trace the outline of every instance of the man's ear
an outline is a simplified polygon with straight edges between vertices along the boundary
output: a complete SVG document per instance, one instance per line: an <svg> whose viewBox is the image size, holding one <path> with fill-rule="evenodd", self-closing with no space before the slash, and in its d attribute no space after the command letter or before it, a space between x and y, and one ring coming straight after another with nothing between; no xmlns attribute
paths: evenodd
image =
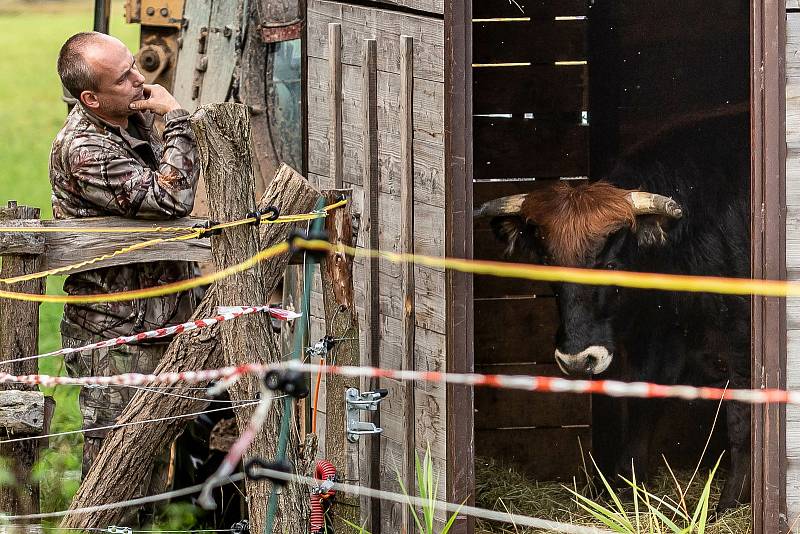
<svg viewBox="0 0 800 534"><path fill-rule="evenodd" d="M539 256L537 247L538 241L538 230L537 226L527 223L522 217L516 216L508 216L506 217L494 217L491 221L491 226L495 235L498 239L506 244L506 248L504 253L506 257L510 257L516 254L523 254L529 260Z"/></svg>
<svg viewBox="0 0 800 534"><path fill-rule="evenodd" d="M90 109L97 109L100 104L94 92L86 90L80 93L79 99L84 106Z"/></svg>
<svg viewBox="0 0 800 534"><path fill-rule="evenodd" d="M636 236L639 246L644 248L664 246L667 242L669 230L675 222L674 219L661 215L642 215L637 217L634 232Z"/></svg>

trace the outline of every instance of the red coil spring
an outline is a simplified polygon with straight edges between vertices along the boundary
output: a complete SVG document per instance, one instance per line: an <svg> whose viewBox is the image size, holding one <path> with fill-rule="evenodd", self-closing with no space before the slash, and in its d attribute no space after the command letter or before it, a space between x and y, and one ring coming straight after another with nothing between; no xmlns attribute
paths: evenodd
<svg viewBox="0 0 800 534"><path fill-rule="evenodd" d="M310 495L311 508L310 521L310 530L311 534L325 534L325 508L322 501L327 501L335 495L335 490L332 489L324 494L317 488L313 488ZM316 464L314 474L314 478L321 482L328 481L334 482L337 472L335 467L329 462L325 460L319 460Z"/></svg>

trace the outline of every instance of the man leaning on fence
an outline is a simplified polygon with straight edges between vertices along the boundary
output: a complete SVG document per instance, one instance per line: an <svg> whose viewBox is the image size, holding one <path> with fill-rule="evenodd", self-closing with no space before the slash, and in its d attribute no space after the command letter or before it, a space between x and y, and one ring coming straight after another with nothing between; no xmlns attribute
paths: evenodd
<svg viewBox="0 0 800 534"><path fill-rule="evenodd" d="M70 37L63 46L58 59L58 72L64 86L77 101L52 146L50 168L54 217L59 219L104 216L163 220L186 216L192 210L199 172L194 138L190 128L189 115L168 91L157 85L147 85L127 47L117 39L100 33L86 32ZM200 291L189 291L160 297L115 303L65 306L61 327L62 345L76 347L98 340L136 333L187 321L202 296ZM193 263L158 261L98 269L68 276L63 289L70 295L110 293L157 286L196 276L197 267ZM70 376L107 375L131 372L151 373L166 350L166 342L154 342L66 356ZM87 472L109 430L99 429L114 423L135 391L130 388L110 387L106 388L81 388L80 405L85 433L83 475ZM153 128L154 115L162 115L165 122L162 141ZM150 482L151 490L158 488L155 480Z"/></svg>

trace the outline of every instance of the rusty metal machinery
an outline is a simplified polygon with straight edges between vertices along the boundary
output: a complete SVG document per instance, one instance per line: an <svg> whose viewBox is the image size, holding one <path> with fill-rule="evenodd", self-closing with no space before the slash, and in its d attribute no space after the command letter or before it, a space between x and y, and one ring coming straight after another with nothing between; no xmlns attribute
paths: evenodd
<svg viewBox="0 0 800 534"><path fill-rule="evenodd" d="M125 18L127 23L137 23L141 25L140 48L136 55L136 62L147 83L157 83L172 91L173 86L177 54L180 47L180 33L183 22L183 13L185 0L126 0L125 7Z"/></svg>

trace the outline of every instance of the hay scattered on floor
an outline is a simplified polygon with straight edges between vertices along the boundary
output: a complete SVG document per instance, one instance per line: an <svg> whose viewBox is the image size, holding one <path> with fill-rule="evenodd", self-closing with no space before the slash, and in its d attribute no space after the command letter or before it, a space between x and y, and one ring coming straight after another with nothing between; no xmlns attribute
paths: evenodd
<svg viewBox="0 0 800 534"><path fill-rule="evenodd" d="M493 461L478 458L476 462L476 498L478 506L501 511L507 511L533 517L582 525L604 526L578 507L572 495L562 484L553 482L539 483L528 479L512 468L505 467ZM705 531L709 534L752 534L751 506L742 506L723 515ZM665 499L677 502L679 498L675 483L667 469L663 469L646 486L648 492ZM477 531L482 534L538 534L546 532L536 529L525 529L502 523L478 521ZM700 469L686 495L686 507L692 512L701 493L708 473L708 469ZM712 486L712 510L718 500L724 473L719 473ZM571 486L583 495L592 497L592 493L584 481L576 481ZM675 473L681 487L685 487L690 479L692 471L680 471ZM629 492L624 501L634 510ZM603 497L594 497L595 501L602 502ZM645 529L640 534L651 534Z"/></svg>

